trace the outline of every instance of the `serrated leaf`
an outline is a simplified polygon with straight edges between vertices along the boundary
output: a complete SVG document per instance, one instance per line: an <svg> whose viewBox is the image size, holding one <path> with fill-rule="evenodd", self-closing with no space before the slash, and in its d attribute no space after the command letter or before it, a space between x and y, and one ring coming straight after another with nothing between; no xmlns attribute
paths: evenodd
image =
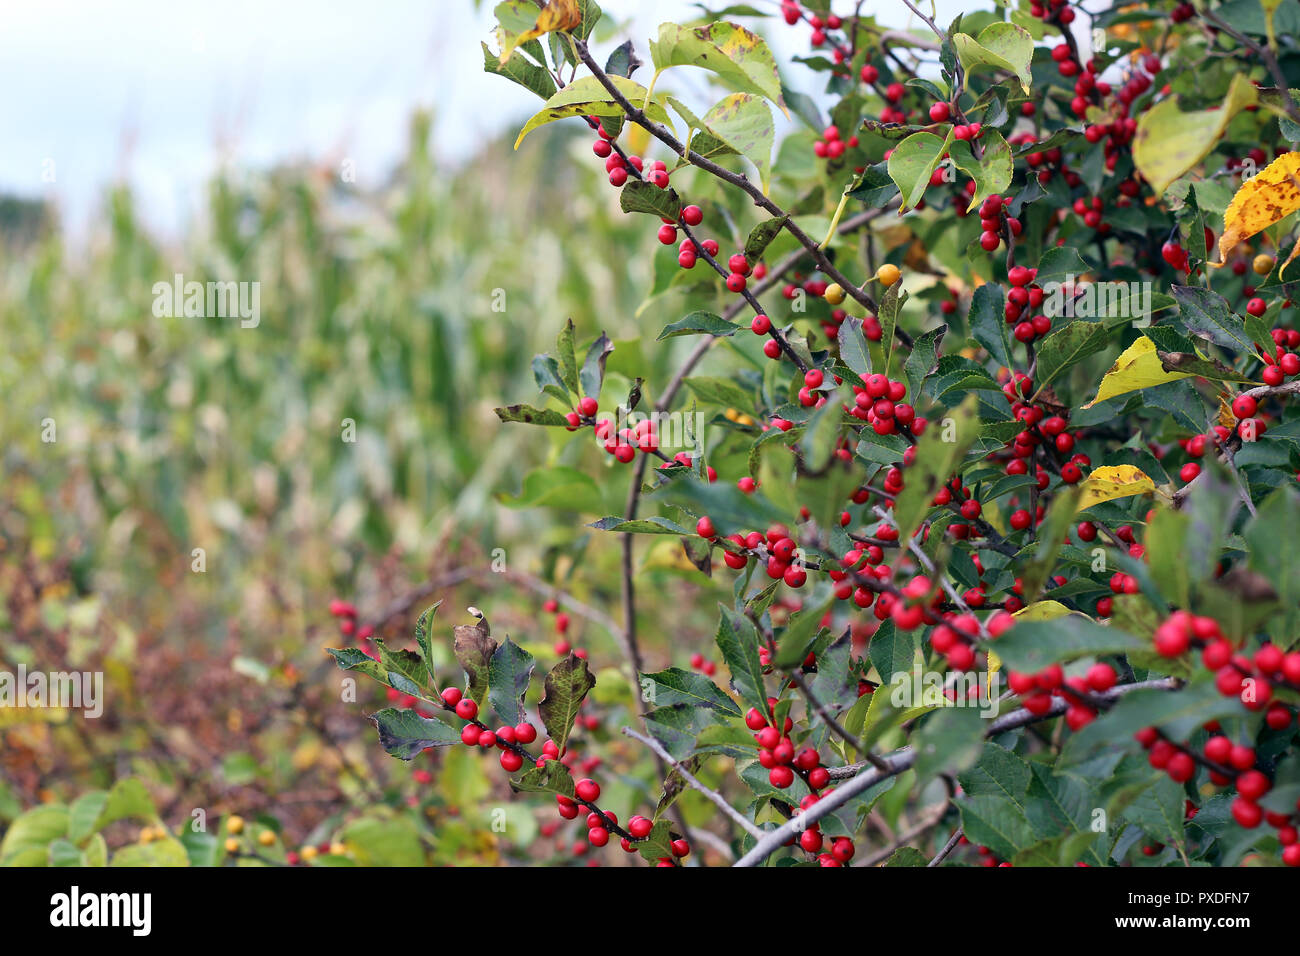
<svg viewBox="0 0 1300 956"><path fill-rule="evenodd" d="M461 743L460 732L433 717L423 717L412 709L386 708L370 717L376 724L381 744L387 753L397 758L409 761L429 747L449 746Z"/></svg>
<svg viewBox="0 0 1300 956"><path fill-rule="evenodd" d="M534 657L508 638L494 650L488 669L489 699L493 710L506 725L514 726L524 721L525 715L522 699L529 686L534 667Z"/></svg>
<svg viewBox="0 0 1300 956"><path fill-rule="evenodd" d="M590 672L586 661L571 653L567 657L558 662L546 676L544 684L544 695L539 705L539 714L551 738L562 753L582 702L586 695L596 684L596 679Z"/></svg>
<svg viewBox="0 0 1300 956"><path fill-rule="evenodd" d="M734 701L718 687L705 675L673 667L654 673L641 675L642 685L651 695L650 702L659 707L681 704L697 707L704 707L729 716L741 717L741 711Z"/></svg>
<svg viewBox="0 0 1300 956"><path fill-rule="evenodd" d="M723 337L734 335L741 327L728 321L713 313L701 311L696 311L664 327L658 336L657 341L683 335L704 334Z"/></svg>

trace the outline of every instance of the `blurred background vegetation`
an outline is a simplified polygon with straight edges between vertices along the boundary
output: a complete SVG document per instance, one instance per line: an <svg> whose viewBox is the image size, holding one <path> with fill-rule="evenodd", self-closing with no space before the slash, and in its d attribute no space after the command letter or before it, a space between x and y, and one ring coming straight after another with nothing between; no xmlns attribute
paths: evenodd
<svg viewBox="0 0 1300 956"><path fill-rule="evenodd" d="M606 482L597 472L615 464L589 443L497 421L493 405L538 399L529 364L571 316L583 341L606 329L619 346L610 363L613 395L635 374L662 381L678 348L640 348L635 338L664 324L654 310L636 314L653 282L653 241L592 175L588 138L560 123L514 154L509 139L486 143L472 161L452 169L434 162L427 113L411 119L408 154L381 189L359 189L332 166L292 165L261 171L230 167L210 183L205 213L176 245L154 239L125 187L110 191L85 243L68 240L51 208L18 198L0 201L0 377L3 474L0 495L0 667L105 670L107 711L97 722L53 711L0 713L0 829L23 805L58 800L131 773L149 781L167 820L196 808L269 814L289 843L333 835L358 805L432 804L454 813L502 782L486 763L453 753L433 792L410 784L411 767L383 756L363 715L376 708L367 687L360 705L338 703L338 677L321 650L342 640L325 609L333 596L345 597L400 643L423 604L407 608L402 599L417 582L469 579L439 594L453 615L470 602L492 609L493 625L548 654L553 635L537 614L541 595L474 576L500 547L510 568L568 588L617 614L617 543L611 536L589 550L579 515L534 506L537 489L517 499L526 470L547 464L582 465L598 478L588 486L546 488L542 504L620 511L627 478ZM260 281L261 322L242 329L238 318L155 317L153 286L180 273L188 280ZM593 665L618 666L613 640L595 628ZM501 850L480 826L461 835L486 861ZM452 857L470 851L444 832L442 845ZM354 420L356 442L343 441L343 420ZM205 571L193 571L196 547L204 550Z"/></svg>

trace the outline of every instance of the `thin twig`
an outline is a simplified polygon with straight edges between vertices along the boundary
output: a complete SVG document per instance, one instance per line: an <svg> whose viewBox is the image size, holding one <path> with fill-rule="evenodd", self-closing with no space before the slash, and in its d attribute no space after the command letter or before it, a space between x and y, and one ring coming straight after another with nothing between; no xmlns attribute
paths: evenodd
<svg viewBox="0 0 1300 956"><path fill-rule="evenodd" d="M675 759L653 738L641 734L625 725L622 729L623 734L642 743L648 747L681 776L685 783L702 794L723 812L727 817L752 836L759 840L764 836L763 831L733 808L729 802L718 793L702 783L679 762Z"/></svg>

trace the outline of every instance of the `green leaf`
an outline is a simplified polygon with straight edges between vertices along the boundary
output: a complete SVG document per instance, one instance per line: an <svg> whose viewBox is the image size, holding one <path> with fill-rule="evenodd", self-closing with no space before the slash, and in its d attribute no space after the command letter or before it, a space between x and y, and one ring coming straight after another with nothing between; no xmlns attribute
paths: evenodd
<svg viewBox="0 0 1300 956"><path fill-rule="evenodd" d="M1179 845L1184 842L1184 830L1186 797L1183 786L1162 773L1156 780L1153 786L1146 787L1131 804L1124 808L1122 815L1125 820L1137 826L1153 839L1166 844Z"/></svg>
<svg viewBox="0 0 1300 956"><path fill-rule="evenodd" d="M1042 286L1049 282L1059 282L1072 276L1076 278L1089 270L1089 266L1082 258L1075 248L1066 246L1053 247L1046 251L1041 257L1035 279L1036 283Z"/></svg>
<svg viewBox="0 0 1300 956"><path fill-rule="evenodd" d="M1017 805L1001 797L991 794L983 794L958 801L964 833L971 844L987 846L993 854L999 858L1008 860L1038 841L1029 822Z"/></svg>
<svg viewBox="0 0 1300 956"><path fill-rule="evenodd" d="M339 836L357 865L369 867L420 867L426 864L420 830L412 817L383 818L376 816L364 816L346 823Z"/></svg>
<svg viewBox="0 0 1300 956"><path fill-rule="evenodd" d="M611 340L602 332L589 348L579 375L584 395L598 399L603 386L606 364L609 355L613 352L615 347Z"/></svg>
<svg viewBox="0 0 1300 956"><path fill-rule="evenodd" d="M334 658L339 668L346 670L356 670L384 684L388 683L386 670L379 663L357 648L346 648L342 649L326 648L327 652Z"/></svg>
<svg viewBox="0 0 1300 956"><path fill-rule="evenodd" d="M680 215L682 205L679 195L671 188L661 188L647 181L639 179L629 179L620 191L620 209L626 213L647 213L664 219L677 220Z"/></svg>
<svg viewBox="0 0 1300 956"><path fill-rule="evenodd" d="M758 171L764 193L769 188L772 148L775 136L775 130L770 109L761 98L747 93L735 93L725 98L710 109L702 119L708 132L754 164Z"/></svg>
<svg viewBox="0 0 1300 956"><path fill-rule="evenodd" d="M956 409L950 410L945 418L932 420L917 444L915 462L909 467L907 481L895 504L893 511L903 545L916 532L935 495L951 475L978 434L979 427L975 396L971 395Z"/></svg>
<svg viewBox="0 0 1300 956"><path fill-rule="evenodd" d="M719 406L723 408L745 409L753 406L753 399L743 388L728 379L700 376L684 379L685 384L701 403Z"/></svg>
<svg viewBox="0 0 1300 956"><path fill-rule="evenodd" d="M596 684L596 679L590 672L586 661L571 653L567 657L558 662L546 676L544 684L544 695L539 705L540 716L551 738L562 753L582 702L586 695Z"/></svg>
<svg viewBox="0 0 1300 956"><path fill-rule="evenodd" d="M506 725L513 726L523 722L525 715L522 699L529 686L534 666L534 657L507 638L494 652L489 665L489 700L493 710Z"/></svg>
<svg viewBox="0 0 1300 956"><path fill-rule="evenodd" d="M779 639L779 647L773 662L775 667L788 669L799 665L807 656L815 638L821 629L821 623L827 612L837 600L831 596L816 605L809 605L791 615L787 624Z"/></svg>
<svg viewBox="0 0 1300 956"><path fill-rule="evenodd" d="M831 460L840 432L840 426L844 415L839 397L832 392L823 406L813 412L799 441L799 446L804 458L805 465L813 473L820 473Z"/></svg>
<svg viewBox="0 0 1300 956"><path fill-rule="evenodd" d="M912 350L903 366L908 388L907 397L914 405L918 403L923 381L936 369L941 341L947 331L947 325L926 332L915 338Z"/></svg>
<svg viewBox="0 0 1300 956"><path fill-rule="evenodd" d="M744 249L744 255L751 263L756 262L762 257L766 249L778 236L788 220L788 215L765 220L754 227L749 234Z"/></svg>
<svg viewBox="0 0 1300 956"><path fill-rule="evenodd" d="M650 702L659 707L681 704L712 709L729 716L741 717L741 711L734 701L705 675L673 667L666 670L650 674L643 674L641 679L643 690L650 693Z"/></svg>
<svg viewBox="0 0 1300 956"><path fill-rule="evenodd" d="M951 35L952 45L964 69L963 88L969 79L969 75L981 66L1009 72L1017 78L1026 94L1030 92L1031 74L1030 67L1034 46L1033 38L1027 30L1014 24L999 21L989 24L975 38L962 32Z"/></svg>
<svg viewBox="0 0 1300 956"><path fill-rule="evenodd" d="M419 697L426 696L424 687L427 670L421 657L413 651L403 649L395 650L388 648L382 639L375 638L374 643L380 657L380 665L386 675L386 683L403 693Z"/></svg>
<svg viewBox="0 0 1300 956"><path fill-rule="evenodd" d="M673 23L665 23L660 26L658 39L650 42L650 56L657 72L678 65L694 66L709 70L714 73L726 84L736 90L765 96L784 110L781 84L774 57L763 39L743 27L733 23L717 22L698 28L683 27Z"/></svg>
<svg viewBox="0 0 1300 956"><path fill-rule="evenodd" d="M889 175L887 162L882 162L867 167L846 190L849 197L862 203L869 208L881 208L900 192L899 187Z"/></svg>
<svg viewBox="0 0 1300 956"><path fill-rule="evenodd" d="M694 534L693 530L687 529L664 517L656 516L641 519L627 520L619 516L608 516L587 526L600 530L624 533L637 533L681 536Z"/></svg>
<svg viewBox="0 0 1300 956"><path fill-rule="evenodd" d="M939 772L960 773L976 763L982 754L988 722L983 716L980 708L971 706L941 707L920 722L921 726L913 736L916 758L912 768L922 782Z"/></svg>
<svg viewBox="0 0 1300 956"><path fill-rule="evenodd" d="M555 398L563 404L570 404L572 400L561 377L561 373L558 362L554 357L544 354L540 354L535 356L532 362L532 369L535 381L540 391Z"/></svg>
<svg viewBox="0 0 1300 956"><path fill-rule="evenodd" d="M1081 657L1123 653L1146 646L1136 638L1114 627L1104 626L1082 615L1072 614L1059 618L1041 621L1020 621L996 640L992 647L1007 668L1034 674L1053 663Z"/></svg>
<svg viewBox="0 0 1300 956"><path fill-rule="evenodd" d="M135 778L128 777L118 781L110 790L92 828L93 831L98 831L112 823L125 819L135 819L155 824L159 819L155 805L141 781Z"/></svg>
<svg viewBox="0 0 1300 956"><path fill-rule="evenodd" d="M511 406L499 407L493 409L501 421L555 427L569 427L565 416L551 409L539 409L527 404L516 404Z"/></svg>
<svg viewBox="0 0 1300 956"><path fill-rule="evenodd" d="M114 853L109 864L113 867L188 867L190 863L189 856L184 845L172 836L145 844L136 843L125 846Z"/></svg>
<svg viewBox="0 0 1300 956"><path fill-rule="evenodd" d="M377 727L380 743L389 755L409 761L429 747L448 746L462 743L460 732L435 718L421 716L413 709L387 708L371 716Z"/></svg>
<svg viewBox="0 0 1300 956"><path fill-rule="evenodd" d="M888 160L887 169L890 177L897 186L902 197L901 211L905 211L913 207L920 201L941 158L948 151L952 138L950 126L946 136L942 137L926 131L919 131L911 134L894 148Z"/></svg>
<svg viewBox="0 0 1300 956"><path fill-rule="evenodd" d="M1224 697L1217 692L1212 680L1170 691L1155 689L1139 689L1126 694L1110 709L1070 738L1064 756L1072 761L1081 759L1100 746L1131 743L1134 733L1148 726L1156 726L1173 739L1184 741L1207 722L1239 715L1242 703L1235 697Z"/></svg>
<svg viewBox="0 0 1300 956"><path fill-rule="evenodd" d="M740 326L727 321L712 312L696 311L664 327L656 341L682 335L705 334L716 336L732 336L739 330Z"/></svg>
<svg viewBox="0 0 1300 956"><path fill-rule="evenodd" d="M1072 366L1084 358L1105 348L1109 339L1109 332L1105 324L1074 320L1050 332L1039 344L1034 382L1039 393Z"/></svg>
<svg viewBox="0 0 1300 956"><path fill-rule="evenodd" d="M1002 797L1023 807L1024 798L1031 779L1031 772L1029 764L1012 752L992 742L987 742L977 763L957 776L967 796L976 796L990 794Z"/></svg>
<svg viewBox="0 0 1300 956"><path fill-rule="evenodd" d="M577 369L575 347L575 327L573 321L570 317L557 336L556 343L556 349L562 381L569 394L575 396L579 395L579 383Z"/></svg>
<svg viewBox="0 0 1300 956"><path fill-rule="evenodd" d="M975 157L969 141L954 139L950 142L948 149L954 164L975 182L976 190L967 208L968 212L973 210L989 196L1005 192L1011 184L1013 165L1010 147L1000 133L993 128L981 135L982 152L979 158Z"/></svg>
<svg viewBox="0 0 1300 956"><path fill-rule="evenodd" d="M555 82L546 69L530 62L527 58L517 52L512 53L503 65L497 55L492 52L486 43L481 43L484 60L484 71L508 78L534 93L545 101L556 92Z"/></svg>
<svg viewBox="0 0 1300 956"><path fill-rule="evenodd" d="M998 365L1009 369L1013 367L1004 318L1004 292L1001 286L986 282L974 291L968 316L968 324L973 338L987 350L990 356Z"/></svg>
<svg viewBox="0 0 1300 956"><path fill-rule="evenodd" d="M575 794L575 786L571 775L567 768L557 760L547 760L541 767L535 766L525 771L520 778L511 781L511 787L516 792L542 792L558 794L573 798Z"/></svg>
<svg viewBox="0 0 1300 956"><path fill-rule="evenodd" d="M1219 345L1249 354L1255 352L1251 336L1247 333L1242 319L1233 312L1224 298L1207 288L1173 285L1171 292L1178 304L1180 316L1187 331Z"/></svg>
<svg viewBox="0 0 1300 956"><path fill-rule="evenodd" d="M871 374L872 367L868 345L862 330L862 319L847 317L839 327L837 335L841 359L847 367L860 376L865 377Z"/></svg>
<svg viewBox="0 0 1300 956"><path fill-rule="evenodd" d="M67 835L73 843L79 844L98 829L98 820L108 800L108 791L94 790L86 793L74 800L69 809Z"/></svg>
<svg viewBox="0 0 1300 956"><path fill-rule="evenodd" d="M758 650L758 636L751 621L721 604L721 614L716 639L716 643L731 674L731 684L744 700L764 713L768 712L767 697Z"/></svg>
<svg viewBox="0 0 1300 956"><path fill-rule="evenodd" d="M528 133L541 126L560 119L577 116L624 116L624 110L595 76L587 76L574 81L550 97L542 109L528 120L513 145L516 150ZM630 103L643 108L648 119L671 127L672 121L662 104L654 99L646 101L647 89L625 77L609 76L611 83Z"/></svg>
<svg viewBox="0 0 1300 956"><path fill-rule="evenodd" d="M69 824L69 807L60 803L51 803L38 806L26 811L13 820L0 843L0 864L10 864L18 854L31 850L38 850L41 859L45 858L48 846L53 840L66 837Z"/></svg>

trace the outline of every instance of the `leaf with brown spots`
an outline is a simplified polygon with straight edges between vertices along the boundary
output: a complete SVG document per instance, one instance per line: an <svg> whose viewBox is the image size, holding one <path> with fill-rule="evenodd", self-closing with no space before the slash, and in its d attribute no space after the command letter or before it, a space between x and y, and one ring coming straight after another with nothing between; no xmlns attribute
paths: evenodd
<svg viewBox="0 0 1300 956"><path fill-rule="evenodd" d="M1290 152L1279 157L1252 178L1242 183L1225 214L1224 231L1219 241L1220 261L1217 265L1223 265L1229 253L1240 243L1281 220L1300 208L1300 153ZM1300 252L1299 244L1282 265L1283 270Z"/></svg>

